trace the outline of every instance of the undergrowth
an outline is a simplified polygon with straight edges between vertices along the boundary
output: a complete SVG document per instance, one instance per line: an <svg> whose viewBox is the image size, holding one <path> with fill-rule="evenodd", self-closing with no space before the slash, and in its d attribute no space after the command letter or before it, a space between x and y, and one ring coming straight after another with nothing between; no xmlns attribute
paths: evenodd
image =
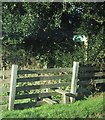
<svg viewBox="0 0 105 120"><path fill-rule="evenodd" d="M46 104L48 105L43 105L40 107L32 108L21 110L8 111L4 111L2 115L3 118L103 118L105 114L104 115L103 107L104 109L103 104L103 94L99 95L94 97L88 98L85 100L78 101L74 103L70 104L60 104L50 105Z"/></svg>

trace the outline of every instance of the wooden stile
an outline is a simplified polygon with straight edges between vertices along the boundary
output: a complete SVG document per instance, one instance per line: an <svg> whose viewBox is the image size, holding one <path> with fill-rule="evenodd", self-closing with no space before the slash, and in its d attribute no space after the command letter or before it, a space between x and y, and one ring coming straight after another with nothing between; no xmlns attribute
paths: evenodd
<svg viewBox="0 0 105 120"><path fill-rule="evenodd" d="M87 88L86 86L90 85L93 83L105 83L105 78L104 80L105 75L105 71L98 71L100 70L93 67L79 67L79 62L73 62L73 68L56 68L37 70L18 70L17 71L18 67L17 65L12 65L11 77L10 86L9 106L8 110L12 110L19 107L19 108L23 108L27 106L31 107L38 106L36 105L40 104L40 101L43 100L41 103L44 102L46 102L50 104L56 104L56 102L51 99L50 100L51 96L61 94L63 99L63 103L66 104L70 102L71 100L71 103L74 102L78 94L76 93L82 93L86 95L87 94L90 92ZM15 100L23 99L27 99L29 98L33 100L34 98L35 102L30 103L21 103L15 104ZM60 89L64 87L64 88L67 86L71 86L71 90L68 92L64 90ZM25 94L23 91L29 91L31 90L35 90L35 91L35 93ZM70 81L70 74L72 69L72 78L71 82L66 80L69 79ZM6 87L1 90L6 91L4 90L8 91L8 88ZM42 90L45 89L49 89L47 92L43 91ZM27 81L26 86L23 86L23 84ZM23 92L23 94L20 94L18 93L22 91ZM17 78L17 75L19 75L20 78ZM6 78L3 82L4 83L6 82ZM27 74L36 74L34 75L29 75ZM29 82L33 82L33 85L32 83L30 84ZM0 104L2 104L2 101L0 101ZM16 84L17 82L17 86L16 88ZM77 85L79 86L77 89ZM53 80L50 82L48 81ZM8 78L6 75L5 78L7 77ZM39 90L37 90L35 89L39 89ZM41 90L40 94L39 92ZM3 85L5 86L5 84ZM2 88L1 86L0 88ZM8 81L9 83L9 80ZM44 81L46 82L43 82ZM36 99L38 100L35 100Z"/></svg>
<svg viewBox="0 0 105 120"><path fill-rule="evenodd" d="M14 109L14 107L15 96L16 90L16 84L17 76L17 72L18 66L16 65L12 65L11 76L10 86L10 90L9 103L9 108L7 109L12 110Z"/></svg>
<svg viewBox="0 0 105 120"><path fill-rule="evenodd" d="M72 75L71 88L71 93L75 95L76 95L77 85L78 77L79 63L80 62L73 62L73 70ZM70 98L71 103L75 101L75 98L71 97Z"/></svg>
<svg viewBox="0 0 105 120"><path fill-rule="evenodd" d="M62 94L63 102L65 104L69 103L69 96L66 95L70 93L61 89L56 89L55 91L58 93Z"/></svg>

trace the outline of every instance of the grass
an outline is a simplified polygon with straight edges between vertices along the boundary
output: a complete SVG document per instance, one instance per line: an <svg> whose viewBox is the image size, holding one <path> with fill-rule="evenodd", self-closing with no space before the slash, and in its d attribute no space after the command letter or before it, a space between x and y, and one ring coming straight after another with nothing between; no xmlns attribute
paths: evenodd
<svg viewBox="0 0 105 120"><path fill-rule="evenodd" d="M48 105L43 105L40 107L26 109L22 110L6 111L3 112L3 118L103 118L104 113L103 112L103 94L100 95L95 97L87 98L86 100L78 101L72 104L65 104L67 105L61 104L49 105L47 104Z"/></svg>

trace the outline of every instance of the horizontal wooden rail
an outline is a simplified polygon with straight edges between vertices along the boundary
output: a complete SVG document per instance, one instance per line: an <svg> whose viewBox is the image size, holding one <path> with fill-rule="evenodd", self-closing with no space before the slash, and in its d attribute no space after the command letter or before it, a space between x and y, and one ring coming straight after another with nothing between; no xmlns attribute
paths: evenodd
<svg viewBox="0 0 105 120"><path fill-rule="evenodd" d="M43 101L50 104L57 104L57 102L52 100L53 99L45 98L44 97Z"/></svg>
<svg viewBox="0 0 105 120"><path fill-rule="evenodd" d="M69 78L69 75L60 75L58 76L43 76L35 77L25 78L21 78L17 79L17 82L30 82L35 81L48 80L54 80L61 79L65 79Z"/></svg>
<svg viewBox="0 0 105 120"><path fill-rule="evenodd" d="M58 93L62 94L62 95L64 94L67 95L65 94L70 93L61 89L56 89L55 91Z"/></svg>
<svg viewBox="0 0 105 120"><path fill-rule="evenodd" d="M51 88L55 88L65 86L69 86L71 82L65 82L67 83L62 83L48 84L38 85L26 86L18 87L16 88L16 92L18 92L28 90L38 89Z"/></svg>
<svg viewBox="0 0 105 120"><path fill-rule="evenodd" d="M94 72L105 71L105 69L102 68L102 69L95 67L88 66L86 67L79 67L79 72Z"/></svg>
<svg viewBox="0 0 105 120"><path fill-rule="evenodd" d="M85 80L81 81L81 80L76 83L79 85L89 85L91 82L91 80Z"/></svg>
<svg viewBox="0 0 105 120"><path fill-rule="evenodd" d="M42 98L54 95L58 94L55 92L50 92L48 93L42 93L30 94L18 95L15 96L16 101L18 99L20 99L33 98L39 97Z"/></svg>
<svg viewBox="0 0 105 120"><path fill-rule="evenodd" d="M77 93L84 93L82 94L90 93L90 91L86 88L78 88L77 91Z"/></svg>
<svg viewBox="0 0 105 120"><path fill-rule="evenodd" d="M59 72L57 73L61 72L65 73L63 72L72 72L72 68L49 68L51 69L47 69L35 70L18 70L18 74L43 74L47 73L45 74L51 73L55 73Z"/></svg>
<svg viewBox="0 0 105 120"><path fill-rule="evenodd" d="M76 95L66 91L61 89L56 89L55 91L60 94L64 95L75 98L76 96Z"/></svg>
<svg viewBox="0 0 105 120"><path fill-rule="evenodd" d="M91 82L96 83L105 83L105 79L95 79Z"/></svg>
<svg viewBox="0 0 105 120"><path fill-rule="evenodd" d="M79 78L89 78L100 77L105 76L105 72L96 72L94 73L82 73L84 74L79 73Z"/></svg>
<svg viewBox="0 0 105 120"><path fill-rule="evenodd" d="M40 106L46 102L42 101L37 101L37 103L35 102L24 103L14 104L14 108L17 109L22 109L27 108L30 107L28 108L32 107L36 107Z"/></svg>
<svg viewBox="0 0 105 120"><path fill-rule="evenodd" d="M88 85L92 83L97 83L95 84L100 83L105 83L105 79L92 79L90 80L82 80L78 81L78 83L76 84L81 85Z"/></svg>

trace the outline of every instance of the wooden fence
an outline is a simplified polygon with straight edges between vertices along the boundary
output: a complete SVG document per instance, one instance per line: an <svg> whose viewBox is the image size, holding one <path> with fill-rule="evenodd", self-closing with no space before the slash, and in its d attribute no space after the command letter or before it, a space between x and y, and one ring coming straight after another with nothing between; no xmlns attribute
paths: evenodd
<svg viewBox="0 0 105 120"><path fill-rule="evenodd" d="M73 64L73 68L55 68L39 70L18 70L18 66L16 65L12 65L11 76L11 78L9 77L10 73L6 72L6 76L3 76L2 86L1 90L2 88L3 95L0 97L2 98L0 102L1 105L2 103L2 108L8 108L9 110L26 108L27 107L33 107L41 105L44 103L45 104L46 102L52 104L60 103L57 99L56 97L58 97L64 104L68 103L73 102L76 100L74 99L79 99L89 95L93 93L94 89L94 86L98 84L96 83L105 83L105 70L93 67L81 66L79 68L79 64L78 62L74 62ZM5 104L7 105L3 105L3 101ZM6 94L3 93L6 91ZM11 83L10 80L10 78L11 79ZM10 90L10 95L9 93Z"/></svg>
<svg viewBox="0 0 105 120"><path fill-rule="evenodd" d="M2 74L0 77L1 78L0 87L0 92L1 90L0 97L0 109L7 109L8 107L9 99L10 87L10 83L11 71L7 69L6 71L4 68L3 68L1 72Z"/></svg>
<svg viewBox="0 0 105 120"><path fill-rule="evenodd" d="M15 107L16 109L18 108L20 109L25 107L27 106L31 106L33 107L44 103L45 102L49 102L47 103L54 104L58 102L52 100L52 96L59 94L61 94L63 98L63 103L65 103L65 104L69 102L69 97L66 95L70 93L65 91L62 89L69 87L71 86L71 77L72 69L68 68L64 68L58 69L54 68L50 69L38 70L18 70L18 66L14 65L12 67L11 84L10 92L9 103L9 110L13 110ZM18 102L20 103L15 102L21 99L33 99L33 102L22 103ZM63 88L61 89L59 88ZM23 91L23 95L22 93Z"/></svg>
<svg viewBox="0 0 105 120"><path fill-rule="evenodd" d="M77 87L78 85L77 91L79 98L79 99L84 97L85 96L94 95L94 93L101 91L99 90L103 91L105 86L105 68L101 68L89 66L81 66L80 65L78 74L78 78Z"/></svg>

